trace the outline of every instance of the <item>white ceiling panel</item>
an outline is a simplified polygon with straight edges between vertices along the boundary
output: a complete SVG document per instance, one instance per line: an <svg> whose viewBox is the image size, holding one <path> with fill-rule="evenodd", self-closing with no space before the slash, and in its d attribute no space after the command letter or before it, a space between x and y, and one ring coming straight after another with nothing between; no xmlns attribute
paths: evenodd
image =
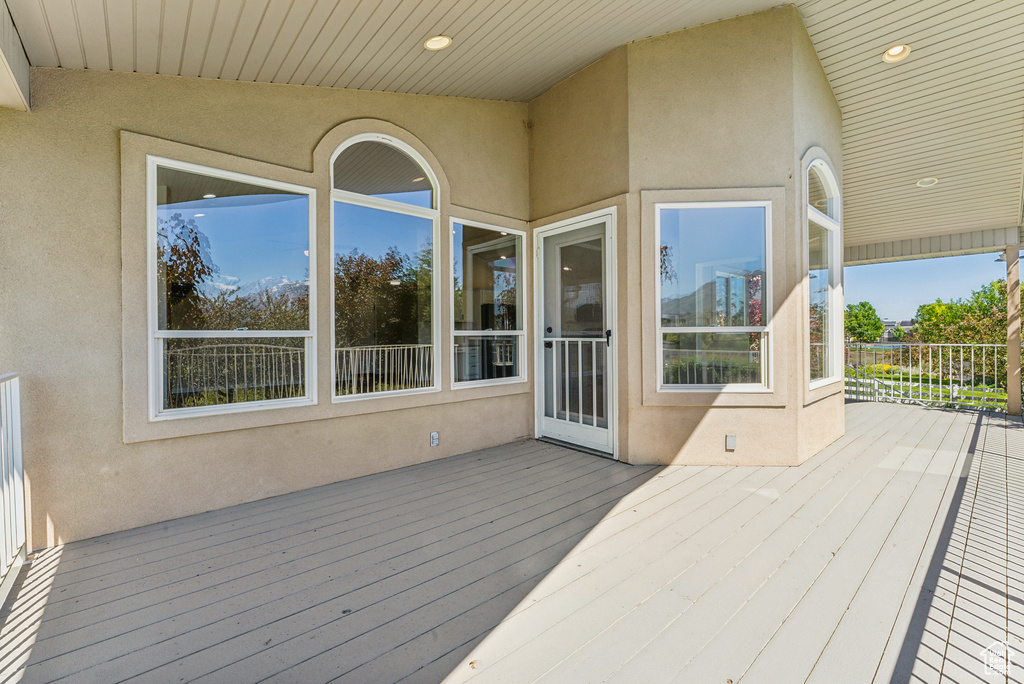
<svg viewBox="0 0 1024 684"><path fill-rule="evenodd" d="M771 7L773 0L334 0L6 0L32 65L124 71L508 100L527 101L624 43ZM1024 3L1017 0L799 0L797 4L844 114L844 211L847 245L1020 225L1024 133ZM912 45L911 57L896 65L882 63L881 52L898 42ZM456 40L450 49L432 54L421 47L424 39L443 32ZM928 190L916 187L917 179L936 176L941 182Z"/></svg>
<svg viewBox="0 0 1024 684"><path fill-rule="evenodd" d="M809 32L844 114L844 223L847 245L959 232L1014 227L1020 224L1024 135L1024 4L1017 0L899 0L831 0L800 5ZM900 42L912 46L911 56L899 64L885 64L880 58L885 49ZM939 177L939 183L927 189L915 186L924 177Z"/></svg>

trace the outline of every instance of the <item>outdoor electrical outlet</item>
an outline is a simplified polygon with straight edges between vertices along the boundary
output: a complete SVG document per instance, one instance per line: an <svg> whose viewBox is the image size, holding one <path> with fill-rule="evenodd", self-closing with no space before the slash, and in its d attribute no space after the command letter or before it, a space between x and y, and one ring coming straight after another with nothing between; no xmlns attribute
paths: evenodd
<svg viewBox="0 0 1024 684"><path fill-rule="evenodd" d="M430 446L435 447L439 445L439 432L430 432Z"/></svg>
<svg viewBox="0 0 1024 684"><path fill-rule="evenodd" d="M733 434L726 434L726 443L725 447L727 451L735 451L736 447L737 437Z"/></svg>

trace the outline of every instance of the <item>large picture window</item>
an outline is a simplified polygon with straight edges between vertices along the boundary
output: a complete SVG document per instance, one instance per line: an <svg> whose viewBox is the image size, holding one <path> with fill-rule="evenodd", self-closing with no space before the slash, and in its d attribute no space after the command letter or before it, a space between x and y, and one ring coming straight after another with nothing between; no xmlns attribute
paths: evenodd
<svg viewBox="0 0 1024 684"><path fill-rule="evenodd" d="M452 220L454 350L453 355L454 384L463 386L524 379L522 356L524 345L522 280L523 234L506 228L490 227Z"/></svg>
<svg viewBox="0 0 1024 684"><path fill-rule="evenodd" d="M656 205L656 238L659 273L657 302L660 343L661 388L676 389L734 386L764 386L768 384L767 361L768 327L770 316L769 230L771 205L767 202L736 202L732 203L669 203Z"/></svg>
<svg viewBox="0 0 1024 684"><path fill-rule="evenodd" d="M439 222L436 180L424 161L410 147L383 135L366 135L350 140L336 152L332 165L334 342L334 394L336 399L422 391L435 388L434 299L435 248Z"/></svg>
<svg viewBox="0 0 1024 684"><path fill-rule="evenodd" d="M816 160L808 167L807 180L808 199L807 210L807 248L809 293L808 308L809 377L812 386L838 377L839 339L837 312L837 275L839 222L839 206L838 187L827 165L822 160Z"/></svg>
<svg viewBox="0 0 1024 684"><path fill-rule="evenodd" d="M150 207L150 274L151 378L153 415L166 417L313 403L315 379L310 368L315 343L311 313L315 299L312 271L314 245L313 190L287 184L151 157L148 162Z"/></svg>

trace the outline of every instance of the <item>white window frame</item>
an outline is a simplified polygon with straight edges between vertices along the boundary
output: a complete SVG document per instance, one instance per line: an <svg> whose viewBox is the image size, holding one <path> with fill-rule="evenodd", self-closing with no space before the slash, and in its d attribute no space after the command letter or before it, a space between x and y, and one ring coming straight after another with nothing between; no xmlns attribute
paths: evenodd
<svg viewBox="0 0 1024 684"><path fill-rule="evenodd" d="M331 266L330 278L331 324L330 344L331 352L331 394L333 403L341 403L422 394L441 391L440 320L439 272L440 264L440 186L437 176L424 157L408 144L389 135L377 133L364 133L349 138L334 151L330 159L330 244ZM337 202L430 219L432 223L432 257L431 304L432 366L433 384L427 387L350 395L337 395L337 357L335 331L336 310L334 264L336 256L335 233L335 206ZM346 148L361 142L376 142L389 145L405 153L418 164L432 187L432 208L420 207L398 201L379 198L334 188L334 167L336 159Z"/></svg>
<svg viewBox="0 0 1024 684"><path fill-rule="evenodd" d="M527 382L526 358L528 310L526 294L524 290L526 269L525 257L526 231L475 221L449 217L449 251L451 258L449 271L451 290L451 305L450 328L452 332L451 359L451 388L455 390L486 386L522 383ZM495 239L500 241L501 233L517 236L516 251L518 276L517 281L517 302L519 302L521 326L517 330L509 331L455 330L455 298L454 283L455 267L454 236L456 224L493 231L500 234ZM517 361L519 374L513 377L467 381L456 381L456 347L455 342L458 337L514 337L518 337L517 348ZM483 243L479 248L486 247L492 243Z"/></svg>
<svg viewBox="0 0 1024 684"><path fill-rule="evenodd" d="M806 224L804 228L804 256L807 267L805 274L807 297L807 306L804 314L807 325L805 339L807 350L805 361L809 389L813 390L836 382L842 379L840 360L843 354L843 341L840 329L841 309L839 282L839 270L842 262L841 227L841 206L839 185L827 162L820 158L815 158L807 165L804 187L804 204L806 208ZM809 314L810 294L809 268L810 264L809 242L811 222L824 229L829 234L829 285L828 302L830 306L827 344L829 351L829 368L825 378L811 379ZM809 200L810 176L813 169L818 169L837 218L832 218L811 204Z"/></svg>
<svg viewBox="0 0 1024 684"><path fill-rule="evenodd" d="M771 338L773 317L772 203L769 199L748 201L695 202L666 202L654 204L655 223L654 246L655 281L654 285L657 356L657 392L680 392L713 391L745 393L770 393L774 387ZM763 289L763 313L766 323L761 326L714 326L670 327L662 326L661 303L661 217L663 209L721 209L761 207L765 210L764 232L765 236L765 283ZM693 333L761 333L761 383L697 384L664 384L664 334L689 334Z"/></svg>
<svg viewBox="0 0 1024 684"><path fill-rule="evenodd" d="M316 305L316 190L311 188L147 154L147 258L148 350L150 421L156 421L313 405L317 404ZM157 253L157 167L167 168L304 195L308 197L309 275L309 330L287 331L253 330L207 331L192 331L160 330L158 322ZM238 338L276 338L305 338L305 378L306 394L302 397L173 409L163 409L163 339Z"/></svg>

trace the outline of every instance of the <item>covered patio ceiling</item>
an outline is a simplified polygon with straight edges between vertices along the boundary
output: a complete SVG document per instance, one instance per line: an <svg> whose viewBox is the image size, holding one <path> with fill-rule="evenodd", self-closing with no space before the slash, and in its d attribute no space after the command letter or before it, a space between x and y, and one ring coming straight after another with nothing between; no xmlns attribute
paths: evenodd
<svg viewBox="0 0 1024 684"><path fill-rule="evenodd" d="M773 0L297 0L117 0L5 0L25 54L2 48L12 72L18 72L18 59L34 66L103 70L520 101L528 101L616 47L631 41L773 7ZM1016 0L801 0L797 4L844 116L844 195L846 259L847 264L993 250L1017 242L1021 224L1024 144L1024 4ZM438 33L452 36L454 45L440 53L424 50L423 40ZM882 62L884 50L898 44L911 45L910 57L894 65ZM919 188L916 181L930 177L939 179L934 187Z"/></svg>

